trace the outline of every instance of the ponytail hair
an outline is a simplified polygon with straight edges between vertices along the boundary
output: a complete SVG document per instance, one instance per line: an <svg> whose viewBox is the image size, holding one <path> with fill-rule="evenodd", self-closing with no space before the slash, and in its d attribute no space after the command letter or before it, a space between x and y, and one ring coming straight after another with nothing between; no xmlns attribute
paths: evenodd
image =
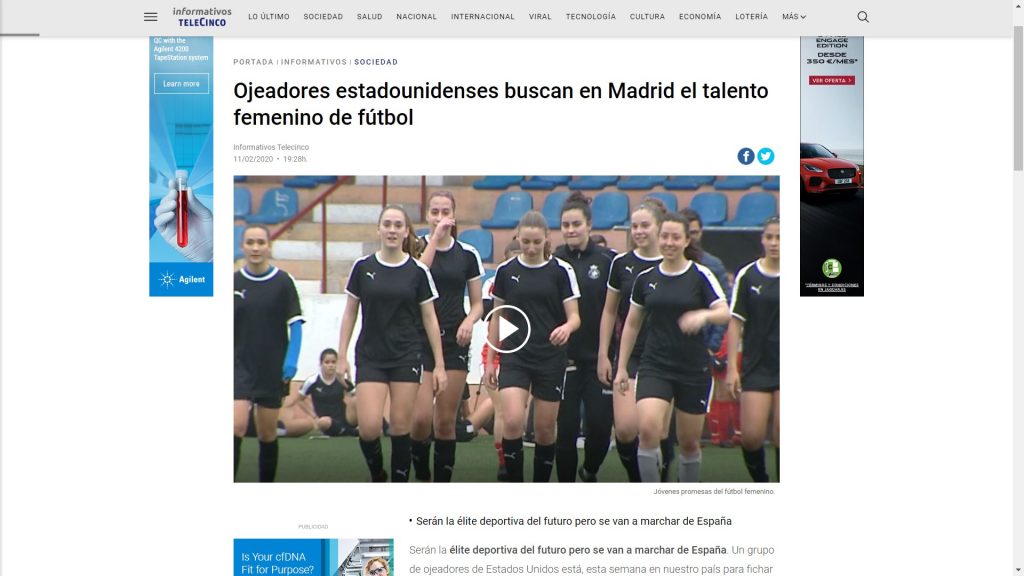
<svg viewBox="0 0 1024 576"><path fill-rule="evenodd" d="M547 238L549 231L546 220L542 213L536 210L532 210L525 213L521 218L517 227L516 238L518 239L522 228L538 228L543 230L545 239L543 253L545 261L551 257L551 251L550 242Z"/></svg>
<svg viewBox="0 0 1024 576"><path fill-rule="evenodd" d="M666 222L673 222L680 223L683 228L684 234L688 241L688 243L683 253L687 259L700 263L702 258L702 254L700 250L689 241L690 237L689 228L689 220L683 215L678 212L670 212L665 214L661 223L662 225Z"/></svg>
<svg viewBox="0 0 1024 576"><path fill-rule="evenodd" d="M588 197L580 191L576 190L569 195L564 202L559 215L564 215L567 211L574 210L579 210L583 213L585 220L589 225L592 221L592 211L591 207L592 199Z"/></svg>
<svg viewBox="0 0 1024 576"><path fill-rule="evenodd" d="M647 197L633 209L632 213L642 210L648 211L654 218L659 227L664 220L665 216L669 212L666 205L661 199L654 197Z"/></svg>
<svg viewBox="0 0 1024 576"><path fill-rule="evenodd" d="M452 212L454 213L456 209L456 201L453 193L448 190L434 190L429 195L427 199L428 204L433 198L438 197L447 198L451 203ZM457 225L453 225L450 232L453 239L457 239Z"/></svg>

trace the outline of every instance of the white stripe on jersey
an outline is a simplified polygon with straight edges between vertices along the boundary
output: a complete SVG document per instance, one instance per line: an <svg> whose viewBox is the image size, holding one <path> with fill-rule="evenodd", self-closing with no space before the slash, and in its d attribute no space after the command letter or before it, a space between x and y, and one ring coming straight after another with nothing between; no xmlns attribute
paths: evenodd
<svg viewBox="0 0 1024 576"><path fill-rule="evenodd" d="M657 266L652 266L652 267L639 273L636 277L634 281L634 285L640 281L641 276L642 276L660 268ZM642 309L645 307L634 300L632 295L633 291L631 286L630 293L630 305Z"/></svg>
<svg viewBox="0 0 1024 576"><path fill-rule="evenodd" d="M574 299L580 298L580 292L577 281L575 272L571 264L557 257L552 257L561 268L567 273L570 283L571 291L573 295L563 300L563 302Z"/></svg>
<svg viewBox="0 0 1024 576"><path fill-rule="evenodd" d="M432 295L433 296L419 303L421 305L434 300L438 298L438 293L429 268L423 263L417 259L412 259L413 262L423 270L426 274Z"/></svg>
<svg viewBox="0 0 1024 576"><path fill-rule="evenodd" d="M710 308L719 301L727 301L723 290L716 277L710 269L699 263L693 262L699 272L701 272L709 283L717 297L707 308Z"/></svg>
<svg viewBox="0 0 1024 576"><path fill-rule="evenodd" d="M620 292L610 285L611 276L611 272L615 266L615 262L619 259L628 255L632 253L631 251L624 252L626 253L618 254L613 257L611 265L609 269L609 278L606 284L606 289L616 293Z"/></svg>
<svg viewBox="0 0 1024 576"><path fill-rule="evenodd" d="M375 254L370 254L359 258L355 261L354 261L349 274L350 279L355 273L356 266L361 262L366 260ZM357 300L361 299L360 298L348 290L346 285L345 293L349 296Z"/></svg>
<svg viewBox="0 0 1024 576"><path fill-rule="evenodd" d="M741 281L747 273L757 262L756 260L741 268L737 274L734 281L731 309L731 315L736 318L746 323L746 318L735 311L737 301L740 296L740 291Z"/></svg>
<svg viewBox="0 0 1024 576"><path fill-rule="evenodd" d="M318 379L319 374L308 377L300 388L299 391L300 395L304 396L308 396L310 390Z"/></svg>
<svg viewBox="0 0 1024 576"><path fill-rule="evenodd" d="M462 247L462 248L472 254L475 258L476 266L478 274L470 278L469 281L481 278L485 272L482 264L482 260L476 248L469 244L459 241L458 242Z"/></svg>

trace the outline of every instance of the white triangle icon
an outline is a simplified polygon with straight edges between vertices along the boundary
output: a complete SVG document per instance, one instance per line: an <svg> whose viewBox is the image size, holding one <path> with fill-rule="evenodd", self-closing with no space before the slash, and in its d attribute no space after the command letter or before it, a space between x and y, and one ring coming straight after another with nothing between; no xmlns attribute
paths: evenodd
<svg viewBox="0 0 1024 576"><path fill-rule="evenodd" d="M503 317L499 317L499 339L503 341L509 336L513 334L520 329L512 323L507 320Z"/></svg>

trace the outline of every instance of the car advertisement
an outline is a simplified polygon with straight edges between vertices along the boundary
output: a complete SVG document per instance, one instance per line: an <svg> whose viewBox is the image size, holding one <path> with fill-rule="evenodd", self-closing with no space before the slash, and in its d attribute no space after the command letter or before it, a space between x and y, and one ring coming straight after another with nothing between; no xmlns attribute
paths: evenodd
<svg viewBox="0 0 1024 576"><path fill-rule="evenodd" d="M801 71L800 218L801 296L864 296L864 113L863 37L816 36L801 38Z"/></svg>

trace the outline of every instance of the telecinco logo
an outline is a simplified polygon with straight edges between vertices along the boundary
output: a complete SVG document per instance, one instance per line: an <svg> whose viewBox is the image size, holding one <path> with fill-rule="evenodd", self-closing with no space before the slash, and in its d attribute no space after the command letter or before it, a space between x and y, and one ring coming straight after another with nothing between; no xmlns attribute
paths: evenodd
<svg viewBox="0 0 1024 576"><path fill-rule="evenodd" d="M833 279L839 276L842 270L842 265L838 260L830 258L825 261L822 266L822 271L825 276L830 279Z"/></svg>

